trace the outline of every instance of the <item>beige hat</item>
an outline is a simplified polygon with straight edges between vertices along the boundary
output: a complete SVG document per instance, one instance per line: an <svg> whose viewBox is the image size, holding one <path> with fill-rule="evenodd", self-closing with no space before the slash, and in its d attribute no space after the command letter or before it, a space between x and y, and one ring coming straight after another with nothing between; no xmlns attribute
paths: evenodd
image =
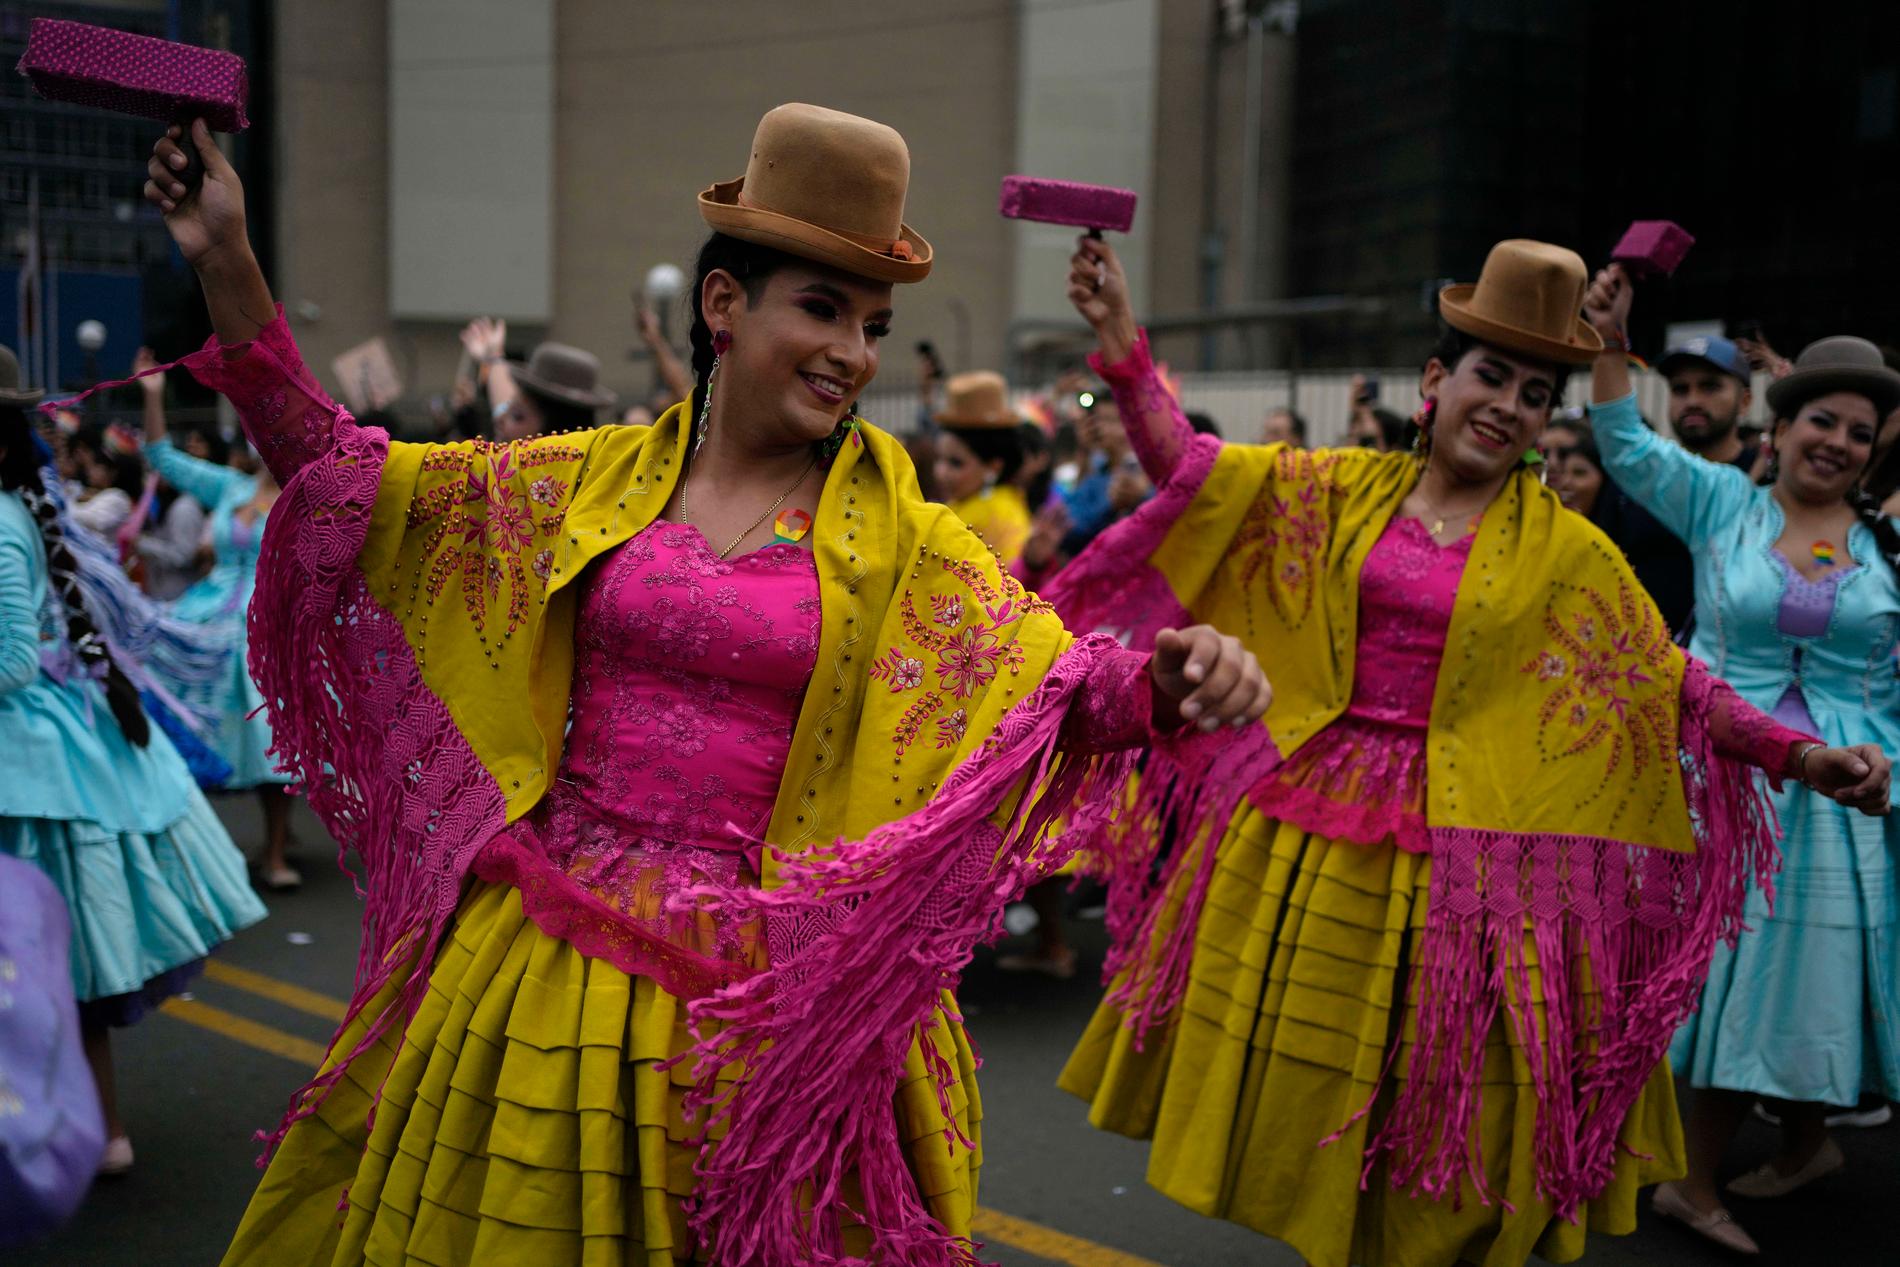
<svg viewBox="0 0 1900 1267"><path fill-rule="evenodd" d="M593 409L611 405L617 399L614 392L598 388L599 360L581 348L545 341L534 349L527 364L510 363L510 371L517 385L536 394L567 404Z"/></svg>
<svg viewBox="0 0 1900 1267"><path fill-rule="evenodd" d="M1792 371L1769 385L1765 394L1777 418L1792 418L1806 402L1838 390L1866 395L1881 419L1900 406L1900 374L1888 367L1879 349L1866 339L1853 336L1831 336L1810 344L1797 356Z"/></svg>
<svg viewBox="0 0 1900 1267"><path fill-rule="evenodd" d="M817 106L793 103L770 110L759 123L744 177L710 186L698 199L702 217L714 230L871 279L902 283L921 281L930 271L933 252L928 242L903 222L910 166L906 143L895 130L874 121Z"/></svg>
<svg viewBox="0 0 1900 1267"><path fill-rule="evenodd" d="M1440 292L1440 314L1449 325L1481 341L1541 361L1569 364L1589 364L1603 349L1602 337L1580 316L1590 274L1580 256L1565 248L1532 240L1516 239L1497 242L1487 257L1477 283L1451 285Z"/></svg>
<svg viewBox="0 0 1900 1267"><path fill-rule="evenodd" d="M993 371L975 371L952 376L945 385L945 406L934 417L938 425L951 428L1010 428L1019 425L1021 418L1009 407L1006 383L1002 375Z"/></svg>

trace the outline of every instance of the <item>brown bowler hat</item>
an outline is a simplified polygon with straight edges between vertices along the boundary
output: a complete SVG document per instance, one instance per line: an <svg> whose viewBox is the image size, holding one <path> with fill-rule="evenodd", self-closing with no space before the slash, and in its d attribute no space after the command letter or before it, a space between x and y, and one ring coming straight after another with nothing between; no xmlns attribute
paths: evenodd
<svg viewBox="0 0 1900 1267"><path fill-rule="evenodd" d="M582 349L559 343L545 342L535 347L526 366L512 362L509 367L515 383L524 389L566 404L595 409L612 404L617 399L614 392L598 388L599 362L596 357Z"/></svg>
<svg viewBox="0 0 1900 1267"><path fill-rule="evenodd" d="M11 348L0 344L0 403L24 407L32 405L42 399L44 391L36 389L21 389L22 371L17 357Z"/></svg>
<svg viewBox="0 0 1900 1267"><path fill-rule="evenodd" d="M1866 395L1882 420L1900 405L1900 374L1888 367L1876 345L1856 336L1831 336L1812 343L1799 354L1790 373L1768 386L1766 396L1777 418L1792 418L1806 402L1838 390Z"/></svg>
<svg viewBox="0 0 1900 1267"><path fill-rule="evenodd" d="M1532 240L1516 239L1500 241L1491 249L1477 283L1451 285L1440 292L1440 314L1450 326L1485 343L1541 361L1568 364L1589 364L1603 349L1602 337L1580 316L1590 274L1580 256L1565 248Z"/></svg>
<svg viewBox="0 0 1900 1267"><path fill-rule="evenodd" d="M889 127L864 118L816 106L792 103L768 111L758 126L744 177L712 185L697 199L703 219L717 231L868 278L896 283L919 282L930 272L933 252L928 242L902 221L911 162L903 137Z"/></svg>
<svg viewBox="0 0 1900 1267"><path fill-rule="evenodd" d="M945 385L945 407L934 417L938 425L951 428L1010 428L1019 425L1021 418L1009 407L1006 382L1001 375L993 371L976 371L952 376Z"/></svg>

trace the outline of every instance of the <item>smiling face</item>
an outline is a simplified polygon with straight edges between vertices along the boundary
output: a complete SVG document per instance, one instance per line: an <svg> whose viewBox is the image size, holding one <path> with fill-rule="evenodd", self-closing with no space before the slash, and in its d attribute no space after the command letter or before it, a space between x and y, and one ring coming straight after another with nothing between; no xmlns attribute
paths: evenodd
<svg viewBox="0 0 1900 1267"><path fill-rule="evenodd" d="M1863 475L1873 450L1879 422L1871 401L1857 393L1839 390L1803 403L1793 420L1778 420L1773 436L1778 467L1777 485L1802 503L1821 504L1842 500Z"/></svg>
<svg viewBox="0 0 1900 1267"><path fill-rule="evenodd" d="M1455 365L1447 366L1436 356L1427 362L1421 389L1426 398L1437 400L1431 427L1431 461L1460 483L1479 485L1496 482L1511 471L1540 437L1556 399L1559 375L1550 367L1483 344L1477 344L1458 357Z"/></svg>
<svg viewBox="0 0 1900 1267"><path fill-rule="evenodd" d="M714 396L721 417L767 446L814 442L830 436L878 370L880 341L890 333L892 286L801 261L773 272L750 299L743 284L721 268L708 274L701 291L702 312L712 332L729 331L732 343L723 357Z"/></svg>
<svg viewBox="0 0 1900 1267"><path fill-rule="evenodd" d="M1733 432L1750 402L1750 391L1736 378L1706 363L1690 361L1668 376L1669 397L1668 418L1686 448L1693 450L1708 448Z"/></svg>
<svg viewBox="0 0 1900 1267"><path fill-rule="evenodd" d="M984 463L971 447L953 432L945 430L938 433L933 468L938 492L945 501L955 502L973 496L983 488L987 477L1001 470L1001 462Z"/></svg>

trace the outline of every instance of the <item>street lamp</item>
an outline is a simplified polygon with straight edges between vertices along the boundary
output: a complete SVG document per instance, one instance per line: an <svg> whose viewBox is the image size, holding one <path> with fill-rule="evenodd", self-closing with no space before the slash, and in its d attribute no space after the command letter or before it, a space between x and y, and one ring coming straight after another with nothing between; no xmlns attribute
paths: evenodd
<svg viewBox="0 0 1900 1267"><path fill-rule="evenodd" d="M684 293L687 284L685 273L672 263L661 263L648 269L643 286L643 297L646 306L657 314L663 334L667 334L671 310Z"/></svg>
<svg viewBox="0 0 1900 1267"><path fill-rule="evenodd" d="M99 382L98 354L105 346L108 336L107 327L101 322L94 319L82 320L75 328L74 338L85 355L85 387L89 389ZM98 398L94 397L91 402L95 414L98 407Z"/></svg>

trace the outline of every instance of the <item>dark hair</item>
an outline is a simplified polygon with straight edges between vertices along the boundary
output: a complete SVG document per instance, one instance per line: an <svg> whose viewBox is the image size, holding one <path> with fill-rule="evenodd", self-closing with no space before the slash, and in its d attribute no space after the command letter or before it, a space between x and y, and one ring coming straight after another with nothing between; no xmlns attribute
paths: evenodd
<svg viewBox="0 0 1900 1267"><path fill-rule="evenodd" d="M1404 446L1407 423L1407 419L1395 412L1382 406L1373 406L1369 411L1379 426L1384 448L1389 452L1398 450Z"/></svg>
<svg viewBox="0 0 1900 1267"><path fill-rule="evenodd" d="M1270 412L1269 417L1275 414L1284 414L1288 417L1294 434L1302 445L1308 441L1308 426L1304 417L1291 407L1281 406Z"/></svg>
<svg viewBox="0 0 1900 1267"><path fill-rule="evenodd" d="M696 384L692 397L689 424L703 406L708 379L715 359L712 343L712 334L701 307L704 282L713 271L722 270L736 278L745 290L748 305L757 304L769 276L799 261L787 253L714 231L705 242L697 255L689 301L693 318L689 334L692 370Z"/></svg>
<svg viewBox="0 0 1900 1267"><path fill-rule="evenodd" d="M195 436L202 437L207 445L207 460L221 466L229 463L231 444L215 426L200 424L191 424L173 429L183 437Z"/></svg>
<svg viewBox="0 0 1900 1267"><path fill-rule="evenodd" d="M1053 487L1054 458L1050 436L1036 423L1024 422L1017 428L1024 464L1032 457L1043 456L1048 458L1040 469L1023 488L1025 499L1032 514L1041 509L1048 500Z"/></svg>
<svg viewBox="0 0 1900 1267"><path fill-rule="evenodd" d="M1494 346L1442 322L1441 329L1431 356L1445 366L1448 371L1453 371L1467 353L1481 346ZM1564 395L1573 366L1544 362L1498 348L1515 359L1527 360L1552 374L1554 381L1551 403L1553 411Z"/></svg>
<svg viewBox="0 0 1900 1267"><path fill-rule="evenodd" d="M999 460L1003 467L996 476L999 483L1009 483L1022 466L1024 457L1023 441L1018 427L971 427L941 426L941 430L957 439L970 449L984 465Z"/></svg>
<svg viewBox="0 0 1900 1267"><path fill-rule="evenodd" d="M121 490L135 501L142 495L143 477L143 464L136 454L120 451L109 444L104 429L96 427L85 427L75 434L72 442L74 447L110 469L112 476L110 486Z"/></svg>
<svg viewBox="0 0 1900 1267"><path fill-rule="evenodd" d="M1196 411L1186 413L1185 417L1193 431L1197 434L1211 435L1217 438L1222 438L1222 432L1218 423L1210 416L1204 413Z"/></svg>
<svg viewBox="0 0 1900 1267"><path fill-rule="evenodd" d="M1582 457L1597 469L1599 473L1605 473L1599 447L1594 438L1593 430L1586 421L1567 421L1564 426L1577 433L1578 439L1576 445L1568 446L1567 453Z"/></svg>
<svg viewBox="0 0 1900 1267"><path fill-rule="evenodd" d="M542 418L542 435L590 429L598 426L598 414L595 408L561 400L524 385L519 385L519 394L531 400Z"/></svg>
<svg viewBox="0 0 1900 1267"><path fill-rule="evenodd" d="M35 520L46 555L49 581L61 601L67 620L67 637L75 653L90 669L103 669L106 701L123 735L133 746L144 747L150 739L149 723L139 701L137 690L112 659L85 606L78 580L78 566L70 552L59 524L57 506L43 485L41 460L25 410L15 405L0 405L0 488L17 493Z"/></svg>

